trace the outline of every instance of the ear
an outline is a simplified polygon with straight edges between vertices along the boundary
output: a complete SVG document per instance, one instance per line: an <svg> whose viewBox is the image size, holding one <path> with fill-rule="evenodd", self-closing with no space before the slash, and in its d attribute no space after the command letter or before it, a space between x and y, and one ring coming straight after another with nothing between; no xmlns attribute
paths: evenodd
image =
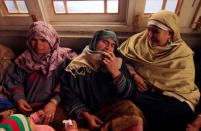
<svg viewBox="0 0 201 131"><path fill-rule="evenodd" d="M173 37L174 33L173 31L169 31L169 38Z"/></svg>

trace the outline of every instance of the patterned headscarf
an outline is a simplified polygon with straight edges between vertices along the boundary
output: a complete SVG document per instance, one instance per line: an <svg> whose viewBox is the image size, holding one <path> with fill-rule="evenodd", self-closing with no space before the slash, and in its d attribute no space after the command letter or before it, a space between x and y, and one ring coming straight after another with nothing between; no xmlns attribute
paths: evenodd
<svg viewBox="0 0 201 131"><path fill-rule="evenodd" d="M77 54L73 52L72 51L71 49L67 48L63 48L59 47L60 41L60 40L56 31L51 25L45 22L41 21L36 21L38 22L34 22L29 28L27 34L27 44L28 50L27 50L16 59L15 62L19 67L26 71L30 73L36 71L42 71L43 74L49 76L53 73L51 72L54 71L64 60L68 59L72 60L73 58L77 56ZM35 36L40 36L44 38L48 41L50 45L51 51L50 53L44 56L42 56L35 52L32 47L31 44L32 38Z"/></svg>

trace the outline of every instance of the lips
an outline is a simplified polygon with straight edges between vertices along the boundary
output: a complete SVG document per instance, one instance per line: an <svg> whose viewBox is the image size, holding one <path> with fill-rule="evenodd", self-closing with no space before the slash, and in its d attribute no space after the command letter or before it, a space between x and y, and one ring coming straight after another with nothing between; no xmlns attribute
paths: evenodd
<svg viewBox="0 0 201 131"><path fill-rule="evenodd" d="M151 39L151 42L157 42L157 40L153 39Z"/></svg>
<svg viewBox="0 0 201 131"><path fill-rule="evenodd" d="M150 40L150 44L153 46L157 46L158 44L156 40Z"/></svg>

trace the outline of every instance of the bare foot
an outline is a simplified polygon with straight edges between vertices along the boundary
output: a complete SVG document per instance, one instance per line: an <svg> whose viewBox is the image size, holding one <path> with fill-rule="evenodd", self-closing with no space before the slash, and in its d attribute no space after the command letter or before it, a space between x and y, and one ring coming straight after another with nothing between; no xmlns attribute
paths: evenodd
<svg viewBox="0 0 201 131"><path fill-rule="evenodd" d="M66 124L65 127L65 131L78 131L78 129L76 121L72 120L72 125Z"/></svg>
<svg viewBox="0 0 201 131"><path fill-rule="evenodd" d="M198 128L198 130L201 126L201 116L199 114L197 117L192 123L193 126Z"/></svg>
<svg viewBox="0 0 201 131"><path fill-rule="evenodd" d="M187 131L199 131L199 128L195 127L191 124L188 124L186 130Z"/></svg>
<svg viewBox="0 0 201 131"><path fill-rule="evenodd" d="M198 115L196 119L191 123L193 124L188 124L186 130L187 131L199 131L199 130L201 126L201 114L199 115Z"/></svg>

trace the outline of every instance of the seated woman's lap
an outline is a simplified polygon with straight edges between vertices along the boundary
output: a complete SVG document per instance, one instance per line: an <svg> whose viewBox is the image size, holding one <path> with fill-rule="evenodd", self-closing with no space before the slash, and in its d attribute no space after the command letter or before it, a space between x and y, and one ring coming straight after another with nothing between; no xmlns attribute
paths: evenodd
<svg viewBox="0 0 201 131"><path fill-rule="evenodd" d="M139 109L139 108L134 105L130 100L117 100L113 101L112 101L100 106L100 108L95 113L100 119L104 121L104 123L102 127L101 126L101 130L108 129L108 126L115 128L118 128L116 127L114 126L118 126L119 129L120 128L124 129L132 126L139 125L143 126L144 122L144 117L142 113ZM84 130L84 128L88 128L87 125L87 123L81 120L78 122L79 127ZM126 119L129 119L129 121L126 121Z"/></svg>
<svg viewBox="0 0 201 131"><path fill-rule="evenodd" d="M143 112L146 119L148 125L151 130L171 130L177 128L180 130L182 130L186 128L186 124L193 118L194 113L186 102L182 102L176 99L177 98L170 97L160 94L158 94L150 92L140 93L142 92L137 92L132 98L132 100L141 110Z"/></svg>

